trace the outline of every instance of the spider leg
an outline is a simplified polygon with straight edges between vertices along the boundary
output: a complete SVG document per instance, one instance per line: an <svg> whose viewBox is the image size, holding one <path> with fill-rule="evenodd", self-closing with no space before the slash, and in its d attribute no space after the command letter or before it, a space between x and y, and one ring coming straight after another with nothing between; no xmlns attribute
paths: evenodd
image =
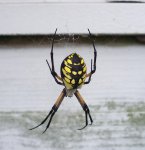
<svg viewBox="0 0 145 150"><path fill-rule="evenodd" d="M89 84L91 80L92 74L93 73L89 73L89 74L86 75L86 77L89 77L88 81L84 82L84 84ZM91 72L92 72L92 58L91 60Z"/></svg>
<svg viewBox="0 0 145 150"><path fill-rule="evenodd" d="M58 76L56 72L52 72L52 70L48 61L47 59L46 61L47 63L51 73L55 80L57 84L62 85L63 85L63 83L58 81L57 79L58 77L58 79L62 81L62 78ZM56 78L56 77L57 77L57 78Z"/></svg>
<svg viewBox="0 0 145 150"><path fill-rule="evenodd" d="M85 112L86 124L85 126L77 130L81 130L85 128L88 124L88 118L86 110Z"/></svg>
<svg viewBox="0 0 145 150"><path fill-rule="evenodd" d="M45 133L46 131L49 127L53 117L55 113L55 110L51 115L50 119L45 129L42 133Z"/></svg>
<svg viewBox="0 0 145 150"><path fill-rule="evenodd" d="M43 121L38 125L28 130L32 130L37 128L43 124L45 123L49 116L53 113L53 109L52 109Z"/></svg>
<svg viewBox="0 0 145 150"><path fill-rule="evenodd" d="M56 27L55 33L54 33L52 42L51 53L50 52L51 57L52 69L52 71L55 71L54 64L53 52L54 42L55 37L56 35L57 29Z"/></svg>
<svg viewBox="0 0 145 150"><path fill-rule="evenodd" d="M54 62L53 51L54 43L55 35L56 37L57 27L53 36L52 43L52 45L50 54L51 58L51 62L52 68L50 66L47 60L46 61L51 72L51 73L55 80L57 84L62 85L64 84L60 82L56 79L58 79L62 81L62 78L59 76L58 75L55 71Z"/></svg>
<svg viewBox="0 0 145 150"><path fill-rule="evenodd" d="M74 93L75 95L82 107L85 112L86 124L84 127L79 129L80 130L84 129L88 124L88 115L91 123L90 125L92 125L93 121L93 120L91 116L90 111L87 105L80 94L78 90Z"/></svg>
<svg viewBox="0 0 145 150"><path fill-rule="evenodd" d="M65 89L63 89L63 90L57 99L51 110L44 120L38 125L37 126L30 129L30 130L34 130L33 129L37 128L46 122L50 115L50 118L45 130L43 132L44 134L49 127L51 123L52 119L54 115L58 109L60 105L66 94Z"/></svg>
<svg viewBox="0 0 145 150"><path fill-rule="evenodd" d="M92 43L94 50L94 59L93 70L91 71L92 75L96 70L96 66L97 52L95 46L93 37L89 29L88 30L90 39Z"/></svg>

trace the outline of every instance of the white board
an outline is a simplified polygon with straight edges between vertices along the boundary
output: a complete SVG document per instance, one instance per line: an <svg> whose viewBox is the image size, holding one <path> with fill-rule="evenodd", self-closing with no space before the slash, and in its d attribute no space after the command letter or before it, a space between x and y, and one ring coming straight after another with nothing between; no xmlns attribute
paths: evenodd
<svg viewBox="0 0 145 150"><path fill-rule="evenodd" d="M111 2L145 2L145 0L0 0L0 3L92 3L90 2L96 3Z"/></svg>
<svg viewBox="0 0 145 150"><path fill-rule="evenodd" d="M87 34L87 28L90 28L91 32L97 34L145 34L145 4L143 3L84 3L54 3L37 3L39 4L33 3L24 3L0 3L0 35L16 35L21 34L19 35L42 34L50 34L54 33L55 28L57 27L60 34ZM34 1L40 1L36 0Z"/></svg>

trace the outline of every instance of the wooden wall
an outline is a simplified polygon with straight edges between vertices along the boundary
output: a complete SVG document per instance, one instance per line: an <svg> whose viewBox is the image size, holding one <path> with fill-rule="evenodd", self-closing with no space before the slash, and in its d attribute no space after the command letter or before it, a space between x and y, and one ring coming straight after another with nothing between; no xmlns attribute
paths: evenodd
<svg viewBox="0 0 145 150"><path fill-rule="evenodd" d="M139 35L141 34L145 34L145 0L133 0L128 2L127 0L120 1L102 0L45 0L0 0L0 35L32 35L52 34L56 27L60 29L57 31L61 34L87 34L87 28L90 28L93 33L98 34L123 34L130 35L135 34Z"/></svg>

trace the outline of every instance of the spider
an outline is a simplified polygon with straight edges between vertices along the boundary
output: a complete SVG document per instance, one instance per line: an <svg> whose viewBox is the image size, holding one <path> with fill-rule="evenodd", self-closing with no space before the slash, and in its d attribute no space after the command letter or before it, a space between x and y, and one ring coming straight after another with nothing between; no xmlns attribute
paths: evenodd
<svg viewBox="0 0 145 150"><path fill-rule="evenodd" d="M85 113L85 118L86 122L85 126L79 129L80 130L84 129L88 124L88 116L89 118L91 123L89 124L92 125L93 121L92 117L91 116L90 111L87 105L84 100L80 94L78 90L79 89L85 84L89 84L90 83L92 74L95 73L96 69L96 63L97 53L92 35L89 29L88 28L89 36L89 37L93 46L94 52L94 57L93 66L92 63L92 58L91 61L91 69L90 73L87 73L87 68L83 58L79 55L77 53L73 53L66 57L63 61L60 68L61 77L56 73L54 65L53 51L55 36L56 38L57 27L53 36L52 43L52 44L50 56L51 56L51 67L47 60L46 61L50 70L51 73L55 80L57 84L64 86L64 88L59 96L56 101L51 110L44 120L38 125L30 129L31 130L32 130L40 126L46 122L49 117L50 117L49 121L43 133L46 132L46 131L49 127L53 117L61 104L65 96L72 97L73 95L74 94L78 100L82 107ZM85 81L87 77L88 79L89 80Z"/></svg>

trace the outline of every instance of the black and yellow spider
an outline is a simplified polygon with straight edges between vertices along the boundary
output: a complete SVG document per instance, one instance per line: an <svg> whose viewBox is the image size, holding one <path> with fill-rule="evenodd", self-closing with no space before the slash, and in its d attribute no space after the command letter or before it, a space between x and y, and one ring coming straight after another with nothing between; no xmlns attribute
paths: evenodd
<svg viewBox="0 0 145 150"><path fill-rule="evenodd" d="M91 123L92 124L93 122L92 117L91 117L89 109L87 105L82 97L79 92L78 89L82 87L82 85L87 84L91 81L91 77L92 75L96 70L96 64L97 52L95 46L94 41L89 29L88 28L89 33L89 37L92 43L94 50L94 61L92 66L92 59L91 62L91 69L90 73L87 73L87 68L83 58L79 55L77 53L73 53L66 57L63 61L61 65L60 71L61 73L61 78L55 71L53 54L53 50L54 40L56 35L57 29L56 30L54 34L52 42L52 46L50 56L51 54L51 60L52 66L51 68L47 60L46 61L51 72L51 73L55 80L57 84L63 85L65 87L62 91L52 108L48 115L46 117L40 124L35 127L30 129L31 130L32 130L40 126L45 123L49 116L50 116L50 119L43 133L49 128L50 124L55 113L58 109L61 103L65 96L72 97L73 95L74 94L78 100L82 107L85 112L86 124L82 129L84 129L88 124L88 115ZM85 81L87 77L88 77L88 81Z"/></svg>

